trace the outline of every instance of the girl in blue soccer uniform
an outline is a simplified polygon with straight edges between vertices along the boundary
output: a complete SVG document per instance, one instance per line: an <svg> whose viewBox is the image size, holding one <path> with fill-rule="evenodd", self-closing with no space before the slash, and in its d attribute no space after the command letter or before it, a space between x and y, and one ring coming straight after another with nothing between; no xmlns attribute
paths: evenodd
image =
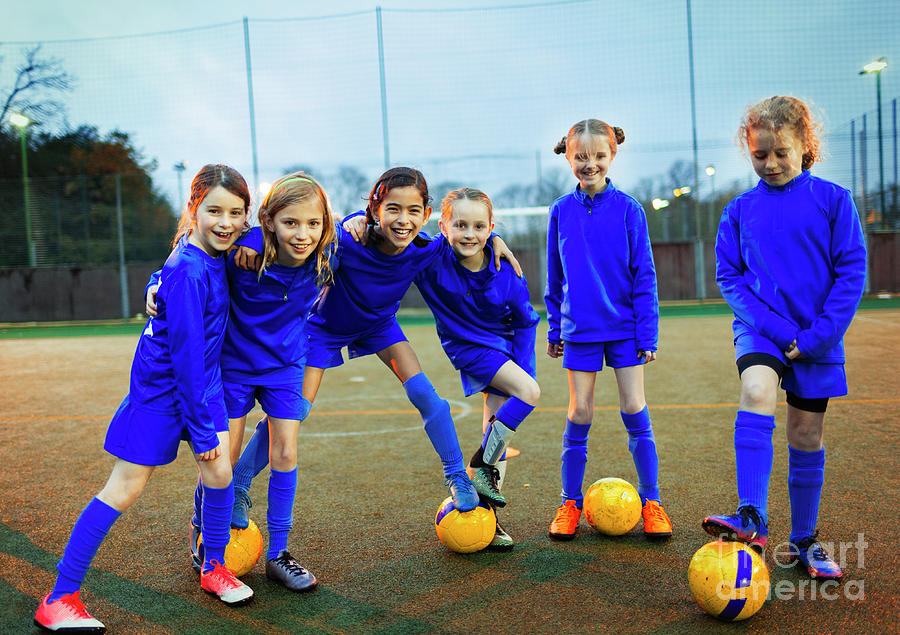
<svg viewBox="0 0 900 635"><path fill-rule="evenodd" d="M749 108L739 130L739 139L748 148L752 165L760 180L756 187L732 200L725 209L720 222L716 245L717 284L734 313L734 347L741 384L740 404L735 421L734 438L739 506L736 514L709 516L702 523L709 534L745 541L762 550L768 538L767 497L774 452L772 438L779 381L787 396L788 488L791 508L790 559L801 562L814 578L839 579L843 571L816 540L818 511L824 477L824 416L829 398L847 394L842 338L850 323L865 287L866 251L860 221L849 191L808 172L820 155L816 126L805 103L795 98L776 95Z"/></svg>
<svg viewBox="0 0 900 635"><path fill-rule="evenodd" d="M294 591L314 590L318 580L287 552L287 538L293 522L293 507L297 482L297 435L301 421L305 419L311 405L302 396L302 381L307 352L306 317L320 287L332 280L330 257L336 245L335 227L326 193L314 179L300 171L278 178L261 205L258 213L263 241L263 254L258 271L248 271L237 266L231 253L225 263L229 283L231 316L222 349L221 364L231 438L231 460L235 466L234 483L236 500L242 499L249 507L249 496L244 485L246 465L260 452L272 463L268 491L267 525L269 538L266 568L266 576ZM249 456L242 463L238 461L246 417L258 400L267 415L265 434L255 435L243 453ZM198 570L201 561L197 544L202 515L202 488L197 488L191 528L192 565ZM234 526L246 529L250 520L245 516L231 519ZM152 287L148 296L148 312L153 313Z"/></svg>
<svg viewBox="0 0 900 635"><path fill-rule="evenodd" d="M343 364L342 349L347 346L351 358L375 353L401 382L409 399L422 416L426 433L441 459L445 480L456 507L464 512L475 508L478 496L464 468L463 459L448 403L439 397L420 365L396 318L400 303L416 274L439 256L441 244L418 235L431 213L427 184L421 172L412 168L398 167L386 171L378 180L371 191L364 218L369 229L366 244L357 243L343 226L339 230L338 264L332 284L323 288L311 311L308 324L309 350L303 383L303 396L313 403L326 369ZM258 234L252 230L245 243L250 252L258 251ZM265 465L261 458L249 471L256 474Z"/></svg>
<svg viewBox="0 0 900 635"><path fill-rule="evenodd" d="M593 398L596 375L605 363L614 369L618 386L621 417L629 436L629 446L638 476L645 536L652 539L671 536L672 526L660 502L657 451L643 387L643 365L656 359L658 336L658 307L655 272L644 210L635 199L615 188L606 176L619 144L625 140L623 131L594 118L576 123L554 149L555 153L564 153L579 183L573 192L557 199L550 207L547 260L548 276L545 298L549 324L547 354L553 358L563 357L563 367L568 370L570 392L562 456L562 502L548 530L551 538L568 541L575 537L583 503L582 484L586 463L588 434L593 417Z"/></svg>
<svg viewBox="0 0 900 635"><path fill-rule="evenodd" d="M469 463L471 478L480 497L495 508L505 506L507 501L500 491L506 468L505 452L511 436L534 408L541 393L535 378L535 340L538 317L530 303L526 281L506 262L498 272L489 266L492 259L488 241L494 226L491 200L478 189L464 188L450 192L442 201L440 226L442 235L436 239L445 245L439 258L415 278L416 284L435 317L438 336L449 359L459 372L465 396L484 393L483 441ZM495 536L487 549L502 551L512 549L515 543L498 522Z"/></svg>
<svg viewBox="0 0 900 635"><path fill-rule="evenodd" d="M254 592L223 567L225 547L229 538L229 514L233 504L229 440L219 359L228 317L228 294L223 253L235 242L244 227L250 196L245 180L234 170L223 165L206 165L192 181L190 200L174 242L175 248L162 269L158 297L158 315L149 319L138 343L132 367L129 392L110 423L103 447L117 458L107 483L79 516L57 568L59 573L53 590L43 600L35 616L35 623L44 629L103 632L106 628L89 614L80 599L80 586L95 554L115 520L136 501L156 467L175 460L180 440L189 440L200 470L204 490L202 527L206 548L200 579L201 587L227 604L236 605L251 600Z"/></svg>

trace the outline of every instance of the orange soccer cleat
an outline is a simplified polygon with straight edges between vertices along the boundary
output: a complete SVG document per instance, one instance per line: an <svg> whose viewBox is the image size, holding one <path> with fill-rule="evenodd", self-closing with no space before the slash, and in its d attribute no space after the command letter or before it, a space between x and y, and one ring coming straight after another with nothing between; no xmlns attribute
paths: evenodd
<svg viewBox="0 0 900 635"><path fill-rule="evenodd" d="M554 539L559 540L569 540L574 539L582 511L577 505L575 501L570 499L565 501L563 505L559 507L549 529L549 536Z"/></svg>
<svg viewBox="0 0 900 635"><path fill-rule="evenodd" d="M672 532L672 524L662 505L657 501L648 499L642 508L642 515L644 527L644 535L648 538L666 538L671 536Z"/></svg>

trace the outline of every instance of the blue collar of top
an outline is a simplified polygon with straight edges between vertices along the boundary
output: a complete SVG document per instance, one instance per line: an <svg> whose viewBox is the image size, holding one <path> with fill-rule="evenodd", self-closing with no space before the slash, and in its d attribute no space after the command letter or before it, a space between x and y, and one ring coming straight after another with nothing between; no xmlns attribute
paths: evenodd
<svg viewBox="0 0 900 635"><path fill-rule="evenodd" d="M485 246L484 250L487 262L485 268L478 271L474 272L464 267L456 258L454 253L454 261L457 268L462 273L469 279L472 284L478 288L485 288L493 284L493 280L498 273L494 266L494 252L492 243L492 239L489 239Z"/></svg>
<svg viewBox="0 0 900 635"><path fill-rule="evenodd" d="M602 199L610 195L615 191L615 188L607 176L606 181L607 185L605 190L592 196L582 191L579 183L574 192L575 197L584 207L590 207L597 204L602 201Z"/></svg>
<svg viewBox="0 0 900 635"><path fill-rule="evenodd" d="M773 186L760 179L759 184L764 191L772 193L779 193L788 192L797 187L806 184L810 180L811 176L808 170L803 170L800 174L783 186Z"/></svg>

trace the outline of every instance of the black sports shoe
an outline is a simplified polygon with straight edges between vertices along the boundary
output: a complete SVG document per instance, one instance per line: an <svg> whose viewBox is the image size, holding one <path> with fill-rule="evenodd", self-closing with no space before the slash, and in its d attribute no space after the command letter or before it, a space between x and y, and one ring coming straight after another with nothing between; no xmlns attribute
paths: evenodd
<svg viewBox="0 0 900 635"><path fill-rule="evenodd" d="M272 580L278 582L290 590L297 592L312 591L317 587L317 580L314 575L298 563L287 550L281 550L276 558L267 560L266 567L266 576Z"/></svg>
<svg viewBox="0 0 900 635"><path fill-rule="evenodd" d="M507 534L500 524L501 523L497 522L494 537L487 547L486 549L490 551L503 552L512 550L515 544L513 538Z"/></svg>

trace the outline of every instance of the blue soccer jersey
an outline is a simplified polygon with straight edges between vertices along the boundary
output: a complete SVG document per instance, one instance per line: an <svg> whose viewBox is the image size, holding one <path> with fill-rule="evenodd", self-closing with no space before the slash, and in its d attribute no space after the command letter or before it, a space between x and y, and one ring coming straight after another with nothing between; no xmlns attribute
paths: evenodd
<svg viewBox="0 0 900 635"><path fill-rule="evenodd" d="M849 326L864 289L866 266L865 242L857 211L848 190L804 172L782 187L771 186L761 180L756 187L732 200L725 208L719 226L716 245L717 284L735 315L734 327L735 337L750 329L775 343L784 352L794 340L806 361L841 364L844 360L843 336Z"/></svg>
<svg viewBox="0 0 900 635"><path fill-rule="evenodd" d="M129 400L135 408L152 413L180 417L186 425L195 452L201 453L217 447L216 419L224 410L221 399L223 389L219 360L228 321L228 294L224 257L215 258L183 240L172 252L161 271L156 298L158 315L149 319L139 340L131 371Z"/></svg>
<svg viewBox="0 0 900 635"><path fill-rule="evenodd" d="M547 259L548 280L545 295L549 326L548 341L587 343L634 339L640 350L655 351L658 345L658 306L656 276L644 210L635 199L617 189L607 180L606 190L591 197L582 192L579 187L558 199L550 206Z"/></svg>
<svg viewBox="0 0 900 635"><path fill-rule="evenodd" d="M444 349L453 360L454 347L461 345L475 345L496 350L506 355L533 376L535 367L535 332L539 318L530 303L526 280L516 275L510 263L503 261L499 272L493 267L493 251L490 245L486 246L487 267L475 273L461 265L442 234L433 240L439 244L439 256L415 278L416 285L435 317L437 332Z"/></svg>
<svg viewBox="0 0 900 635"><path fill-rule="evenodd" d="M258 385L282 385L302 382L307 349L306 326L308 311L318 295L316 261L315 257L297 267L286 267L272 262L261 274L242 269L235 264L233 256L229 254L226 267L229 282L231 316L222 352L221 362L223 379L228 382Z"/></svg>

